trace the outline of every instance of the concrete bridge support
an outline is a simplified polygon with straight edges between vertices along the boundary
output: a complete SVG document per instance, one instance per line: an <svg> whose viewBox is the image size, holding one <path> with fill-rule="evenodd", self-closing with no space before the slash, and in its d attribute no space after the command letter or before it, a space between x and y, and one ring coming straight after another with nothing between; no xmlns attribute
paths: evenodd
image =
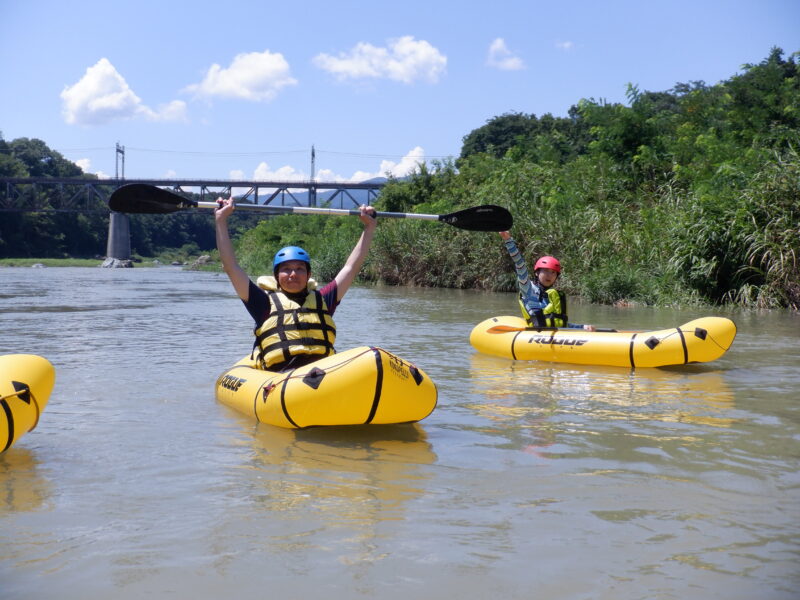
<svg viewBox="0 0 800 600"><path fill-rule="evenodd" d="M111 212L110 214L106 258L102 266L105 267L132 267L130 237L130 223L129 216L123 213Z"/></svg>

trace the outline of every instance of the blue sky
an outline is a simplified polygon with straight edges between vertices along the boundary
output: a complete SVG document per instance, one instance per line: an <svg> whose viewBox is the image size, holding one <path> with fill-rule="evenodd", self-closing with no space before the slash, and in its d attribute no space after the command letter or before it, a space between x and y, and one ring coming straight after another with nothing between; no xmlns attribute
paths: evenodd
<svg viewBox="0 0 800 600"><path fill-rule="evenodd" d="M800 49L800 0L546 1L406 1L395 3L348 1L188 1L0 0L0 130L7 141L21 137L39 138L92 173L114 177L117 142L126 147L125 175L130 178L308 179L311 175L311 146L316 149L315 176L318 180L360 180L388 172L401 177L418 161L458 157L464 136L495 116L510 112L563 115L583 97L624 103L627 83L649 91L666 91L679 82L701 80L712 84L735 75L743 64L761 62L776 45L788 55Z"/></svg>

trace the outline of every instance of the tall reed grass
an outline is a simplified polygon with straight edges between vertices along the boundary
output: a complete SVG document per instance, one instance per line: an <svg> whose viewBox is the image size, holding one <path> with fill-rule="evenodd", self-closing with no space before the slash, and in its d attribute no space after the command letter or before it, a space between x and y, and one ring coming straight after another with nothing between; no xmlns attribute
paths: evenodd
<svg viewBox="0 0 800 600"><path fill-rule="evenodd" d="M709 184L692 188L664 174L662 184L644 189L631 186L623 171L612 162L582 157L565 165L542 165L483 156L463 162L457 174L453 164L440 165L440 173L420 172L409 180L391 182L378 202L378 208L440 214L468 206L489 202L508 207L515 219L512 233L530 266L541 254L557 255L565 269L559 286L568 293L596 303L684 306L703 304L730 304L748 307L800 307L800 157L795 150L763 155L754 172L722 174ZM513 267L498 234L459 230L443 224L424 221L386 219L381 222L361 278L386 284L512 291L516 289ZM323 281L333 278L357 240L362 226L356 218L286 216L268 220L242 236L237 248L249 271L271 271L271 255L284 244L305 245L312 255L314 275Z"/></svg>

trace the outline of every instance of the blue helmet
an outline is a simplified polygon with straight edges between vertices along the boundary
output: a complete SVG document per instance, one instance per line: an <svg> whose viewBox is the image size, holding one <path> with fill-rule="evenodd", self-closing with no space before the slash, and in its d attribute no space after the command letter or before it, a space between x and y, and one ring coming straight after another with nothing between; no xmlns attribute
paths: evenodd
<svg viewBox="0 0 800 600"><path fill-rule="evenodd" d="M310 258L307 252L302 248L295 246L286 246L288 247L281 248L275 255L273 262L273 273L277 272L278 266L285 262L297 260L305 262L309 271L310 271Z"/></svg>

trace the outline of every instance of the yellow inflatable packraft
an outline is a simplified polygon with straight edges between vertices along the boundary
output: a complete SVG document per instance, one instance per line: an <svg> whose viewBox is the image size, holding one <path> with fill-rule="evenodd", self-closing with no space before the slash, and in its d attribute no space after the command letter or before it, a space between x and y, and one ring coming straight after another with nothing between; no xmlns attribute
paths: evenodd
<svg viewBox="0 0 800 600"><path fill-rule="evenodd" d="M13 354L0 356L0 452L7 450L23 435L36 427L41 413L47 404L55 382L55 369L48 360L40 356L28 354Z"/></svg>
<svg viewBox="0 0 800 600"><path fill-rule="evenodd" d="M499 316L485 320L473 329L470 336L471 345L481 353L519 360L534 360L593 365L622 366L631 368L664 366L713 361L722 356L732 346L736 333L736 326L730 319L719 317L706 317L697 319L675 328L653 331L601 331L591 332L581 329L530 328L522 318L511 316Z"/></svg>
<svg viewBox="0 0 800 600"><path fill-rule="evenodd" d="M257 369L250 356L243 359L219 377L216 383L216 396L217 400L247 415L253 416L259 421L286 428L301 428L338 425L391 424L415 422L425 418L434 410L437 402L437 388L427 374L412 364L380 348L363 346L332 355L300 368L281 373Z"/></svg>

